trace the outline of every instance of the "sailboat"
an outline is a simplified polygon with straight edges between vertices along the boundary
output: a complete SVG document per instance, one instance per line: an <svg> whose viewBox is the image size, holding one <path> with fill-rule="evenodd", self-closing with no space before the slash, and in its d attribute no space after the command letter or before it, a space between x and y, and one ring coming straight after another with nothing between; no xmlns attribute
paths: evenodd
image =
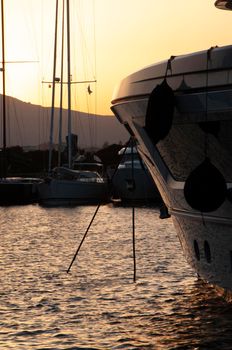
<svg viewBox="0 0 232 350"><path fill-rule="evenodd" d="M58 12L59 2L58 0L56 2L55 30L54 51L53 76L52 88L53 86L52 97L50 136L49 163L48 176L43 183L38 186L39 196L39 203L43 205L53 206L60 205L68 205L91 204L104 202L108 201L108 183L107 179L101 176L97 171L83 170L77 170L73 169L72 140L71 121L71 75L70 52L70 9L69 0L66 0L67 41L67 76L68 98L68 148L68 165L62 166L59 163L56 168L52 169L52 158L53 136L54 112L55 86L58 81L61 85L61 90L62 92L63 78L63 53L64 31L64 22L65 2L63 0L62 13L62 38L61 61L61 79L56 78L57 33ZM61 92L60 101L60 110L62 113L62 94ZM59 142L61 142L61 135L59 138ZM60 125L62 124L60 119ZM60 136L61 128L59 134Z"/></svg>
<svg viewBox="0 0 232 350"><path fill-rule="evenodd" d="M2 42L2 68L1 66L2 78L2 132L3 130L2 137L3 143L1 153L1 164L0 187L0 205L4 205L27 204L36 202L38 198L37 194L37 185L41 180L36 178L12 177L8 177L8 167L7 144L7 139L6 135L8 126L6 120L6 107L5 66L5 43L4 20L4 0L1 0L1 20Z"/></svg>

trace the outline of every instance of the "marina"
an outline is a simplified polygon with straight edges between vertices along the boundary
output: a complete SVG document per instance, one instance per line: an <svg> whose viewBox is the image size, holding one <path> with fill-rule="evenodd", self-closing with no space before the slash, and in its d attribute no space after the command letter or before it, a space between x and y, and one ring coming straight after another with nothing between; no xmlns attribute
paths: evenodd
<svg viewBox="0 0 232 350"><path fill-rule="evenodd" d="M0 348L21 350L32 349L102 349L192 349L231 349L231 329L232 325L231 306L216 296L213 290L202 285L184 259L171 219L159 220L159 209L146 207L136 208L135 215L137 278L136 283L133 282L131 208L114 207L110 205L101 206L79 254L68 275L67 268L93 214L95 207L90 206L71 208L43 208L37 205L0 208L1 241L0 252L1 275L0 300L1 327L0 332Z"/></svg>
<svg viewBox="0 0 232 350"><path fill-rule="evenodd" d="M133 17L131 4L109 1L81 0L29 1L1 0L1 92L0 97L1 119L0 180L0 349L37 350L231 350L232 322L232 137L232 47L229 32L232 24L221 14L232 9L232 0L213 0L211 6L198 0L187 3L183 0L167 3L133 1Z"/></svg>

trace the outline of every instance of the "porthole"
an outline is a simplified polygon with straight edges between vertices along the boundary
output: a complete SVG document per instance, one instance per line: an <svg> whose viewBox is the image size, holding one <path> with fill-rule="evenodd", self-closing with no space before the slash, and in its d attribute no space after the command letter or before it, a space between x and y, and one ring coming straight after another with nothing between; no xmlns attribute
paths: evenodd
<svg viewBox="0 0 232 350"><path fill-rule="evenodd" d="M198 244L196 240L194 240L194 247L195 255L198 261L200 260L200 253Z"/></svg>
<svg viewBox="0 0 232 350"><path fill-rule="evenodd" d="M232 273L232 251L230 251L230 261L231 271Z"/></svg>
<svg viewBox="0 0 232 350"><path fill-rule="evenodd" d="M232 250L230 250L230 272L232 272Z"/></svg>
<svg viewBox="0 0 232 350"><path fill-rule="evenodd" d="M211 252L210 247L208 241L204 241L204 249L206 261L209 263L211 263Z"/></svg>

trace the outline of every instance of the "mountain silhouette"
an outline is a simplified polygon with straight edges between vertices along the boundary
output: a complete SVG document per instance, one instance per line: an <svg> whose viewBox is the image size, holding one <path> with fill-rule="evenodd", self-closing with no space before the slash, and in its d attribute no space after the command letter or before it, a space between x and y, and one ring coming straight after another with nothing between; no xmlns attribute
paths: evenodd
<svg viewBox="0 0 232 350"><path fill-rule="evenodd" d="M6 125L7 123L6 139L7 147L19 145L23 147L28 146L37 146L47 144L49 143L50 131L50 120L51 108L24 102L13 97L6 96ZM105 144L124 143L129 140L129 134L114 116L95 115L76 111L72 111L72 133L78 134L78 146L82 148L89 148L93 147L100 148ZM54 113L54 143L58 143L59 108L55 108ZM63 111L62 136L62 141L65 142L65 137L67 134L67 122L68 112L65 108ZM0 95L0 99L1 111L2 109L2 95ZM0 138L1 146L2 144L2 132ZM1 113L1 126L2 124L2 110Z"/></svg>

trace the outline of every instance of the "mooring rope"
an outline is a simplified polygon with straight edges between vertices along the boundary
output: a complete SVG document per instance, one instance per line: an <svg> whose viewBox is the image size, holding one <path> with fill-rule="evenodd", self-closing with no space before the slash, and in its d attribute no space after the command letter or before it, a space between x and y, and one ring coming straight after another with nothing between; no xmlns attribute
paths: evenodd
<svg viewBox="0 0 232 350"><path fill-rule="evenodd" d="M67 268L67 273L69 273L74 262L77 256L84 241L93 222L101 205L102 204L98 204L98 205L90 222L82 239L71 262L68 269Z"/></svg>
<svg viewBox="0 0 232 350"><path fill-rule="evenodd" d="M133 278L134 284L136 281L136 246L135 227L135 210L134 199L133 197L132 199L132 238L133 256ZM134 197L135 184L134 171L134 148L136 144L136 142L132 136L131 139L131 162L132 166L131 168L132 186L133 196Z"/></svg>

